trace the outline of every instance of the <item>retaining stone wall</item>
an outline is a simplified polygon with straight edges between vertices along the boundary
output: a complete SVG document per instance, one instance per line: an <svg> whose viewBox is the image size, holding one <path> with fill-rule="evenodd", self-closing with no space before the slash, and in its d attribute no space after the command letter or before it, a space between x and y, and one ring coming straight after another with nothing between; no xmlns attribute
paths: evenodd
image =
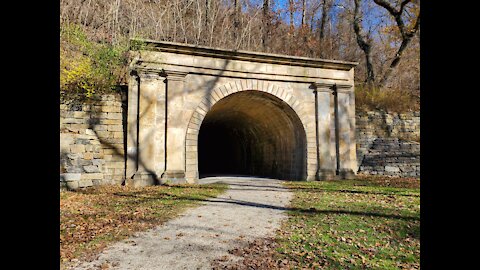
<svg viewBox="0 0 480 270"><path fill-rule="evenodd" d="M124 137L126 118L126 99L119 94L104 95L103 97L88 104L60 104L60 185L71 189L106 184L121 184L125 177Z"/></svg>
<svg viewBox="0 0 480 270"><path fill-rule="evenodd" d="M379 111L372 111L368 112L356 112L356 131L357 151L358 173L363 174L384 175L408 177L420 177L420 113L416 112L400 114L390 114Z"/></svg>
<svg viewBox="0 0 480 270"><path fill-rule="evenodd" d="M89 104L80 104L74 105L60 104L60 183L62 187L75 188L106 184L121 184L125 178L124 138L126 130L126 94L112 94L93 101ZM356 112L356 119L357 161L359 165L358 174L386 175L409 177L420 177L420 112L401 114L390 114L374 111L376 112Z"/></svg>

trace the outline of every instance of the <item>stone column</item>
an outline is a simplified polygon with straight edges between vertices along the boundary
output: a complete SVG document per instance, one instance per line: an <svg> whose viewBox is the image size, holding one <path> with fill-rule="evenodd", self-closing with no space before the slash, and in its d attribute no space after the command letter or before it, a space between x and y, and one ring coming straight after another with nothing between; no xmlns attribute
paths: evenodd
<svg viewBox="0 0 480 270"><path fill-rule="evenodd" d="M166 161L165 159L166 169L162 176L162 181L183 182L185 181L185 168L186 164L185 149L186 126L187 122L184 118L184 89L184 83L187 72L164 70L164 74L167 83L166 110Z"/></svg>
<svg viewBox="0 0 480 270"><path fill-rule="evenodd" d="M349 92L349 106L350 128L350 162L351 168L355 174L358 170L358 168L356 152L356 130L355 99L355 95L354 88L352 87Z"/></svg>
<svg viewBox="0 0 480 270"><path fill-rule="evenodd" d="M354 88L350 85L346 85L336 84L334 88L336 96L335 101L337 145L337 174L343 179L349 179L353 178L355 174L352 166L355 160L352 160L351 153L352 144L355 144L355 139L352 140L352 125L352 106L354 106L354 101L351 101L351 97L355 97L351 93Z"/></svg>
<svg viewBox="0 0 480 270"><path fill-rule="evenodd" d="M333 156L331 152L331 143L330 129L332 120L330 116L331 106L331 100L333 96L333 84L321 83L314 83L314 91L316 98L316 120L317 154L317 167L316 180L326 180L333 179L335 175L335 168Z"/></svg>
<svg viewBox="0 0 480 270"><path fill-rule="evenodd" d="M156 169L155 150L156 141L155 140L157 127L156 118L157 96L164 96L165 89L163 80L160 76L159 71L155 70L146 70L140 69L137 70L139 77L138 112L138 152L137 157L138 169L133 178L133 184L136 186L144 186L157 184L159 175L157 175Z"/></svg>
<svg viewBox="0 0 480 270"><path fill-rule="evenodd" d="M138 122L137 115L138 117L138 85L139 79L138 75L136 71L131 71L129 79L128 89L127 130L127 147L126 176L125 174L126 179L132 179L138 168L137 160L138 162L137 152L138 136L137 132Z"/></svg>

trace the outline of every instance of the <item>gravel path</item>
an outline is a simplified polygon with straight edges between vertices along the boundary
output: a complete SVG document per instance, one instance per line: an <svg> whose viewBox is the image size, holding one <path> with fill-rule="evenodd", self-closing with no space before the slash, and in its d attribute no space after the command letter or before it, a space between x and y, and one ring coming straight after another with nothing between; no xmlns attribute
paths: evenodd
<svg viewBox="0 0 480 270"><path fill-rule="evenodd" d="M131 238L114 244L102 253L96 261L82 264L72 269L95 269L103 264L109 264L111 269L211 269L210 263L215 259L222 258L230 260L240 259L229 254L228 250L238 247L242 247L255 238L273 236L275 229L279 227L281 220L287 216L284 211L291 198L292 193L282 186L280 180L240 177L213 177L200 179L201 183L223 182L229 184L229 188L223 195L205 202L204 205L187 210L184 214L154 229L140 233Z"/></svg>

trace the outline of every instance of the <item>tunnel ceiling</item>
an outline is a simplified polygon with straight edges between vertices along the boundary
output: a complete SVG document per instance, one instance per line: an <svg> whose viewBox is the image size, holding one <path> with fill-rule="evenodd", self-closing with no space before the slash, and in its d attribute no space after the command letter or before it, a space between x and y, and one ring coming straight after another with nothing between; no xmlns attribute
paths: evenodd
<svg viewBox="0 0 480 270"><path fill-rule="evenodd" d="M284 102L274 96L267 93L255 91L245 91L233 94L217 102L207 114L200 128L199 141L199 168L200 176L222 174L247 175L296 180L302 180L306 175L306 139L304 130L300 120L294 111Z"/></svg>

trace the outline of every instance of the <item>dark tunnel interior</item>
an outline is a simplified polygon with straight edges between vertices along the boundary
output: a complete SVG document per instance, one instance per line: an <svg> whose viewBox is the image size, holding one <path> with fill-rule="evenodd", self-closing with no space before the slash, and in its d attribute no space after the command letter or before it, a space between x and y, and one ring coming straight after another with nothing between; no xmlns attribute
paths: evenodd
<svg viewBox="0 0 480 270"><path fill-rule="evenodd" d="M198 149L199 157L199 171L200 177L227 175L243 175L273 178L287 180L304 180L306 176L306 136L302 123L294 111L284 102L278 98L268 93L256 91L243 91L223 98L213 106L204 119L200 128Z"/></svg>

